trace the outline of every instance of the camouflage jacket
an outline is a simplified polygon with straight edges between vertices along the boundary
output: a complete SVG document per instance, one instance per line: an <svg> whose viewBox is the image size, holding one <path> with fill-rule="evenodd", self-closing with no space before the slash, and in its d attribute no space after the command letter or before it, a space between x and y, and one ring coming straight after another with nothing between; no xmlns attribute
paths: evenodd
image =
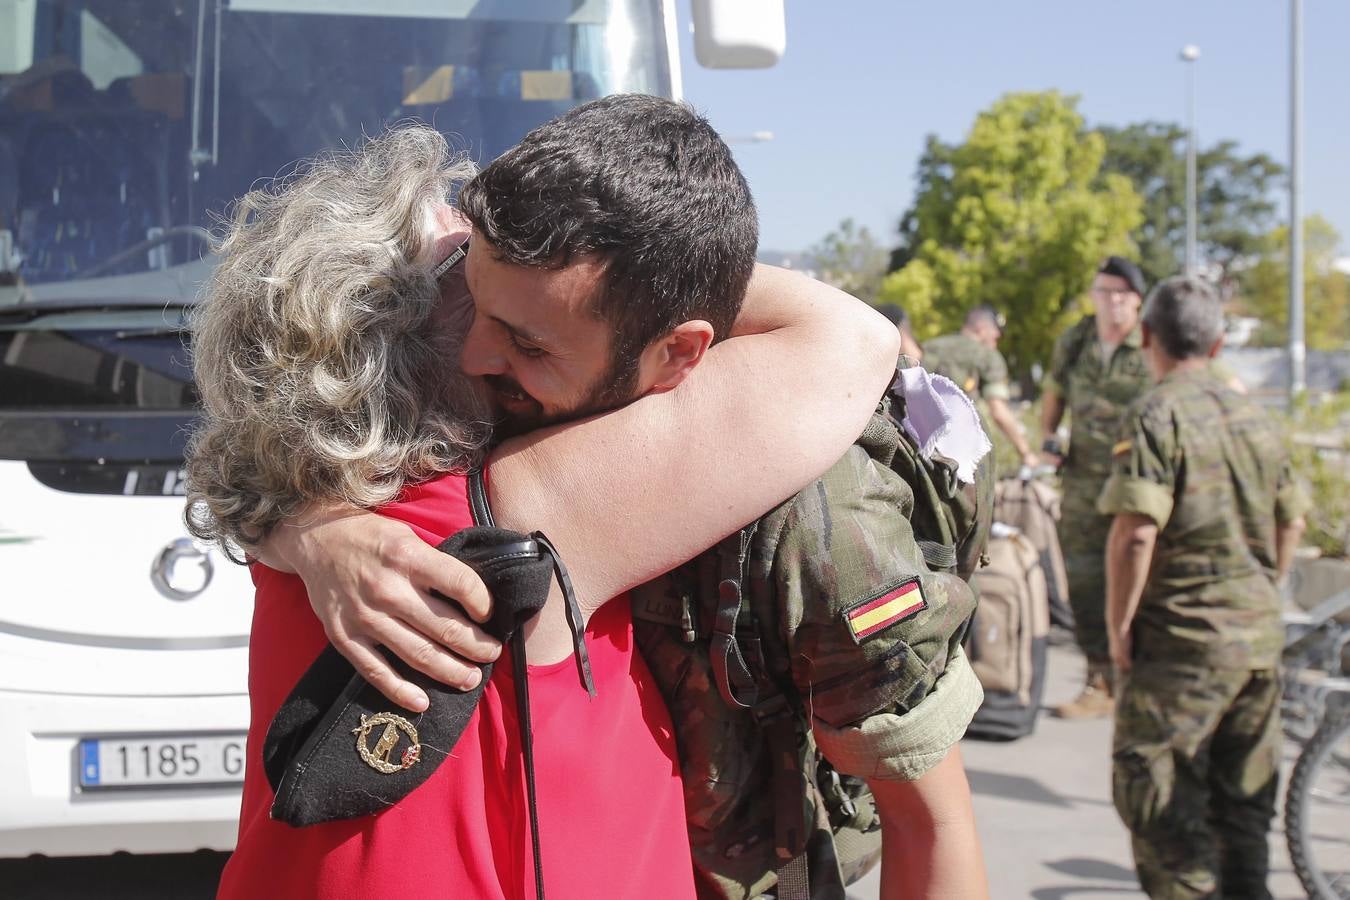
<svg viewBox="0 0 1350 900"><path fill-rule="evenodd" d="M1002 355L995 349L988 347L965 334L957 333L935 338L925 343L922 364L929 371L949 378L973 398L1008 400L1010 395L1007 364Z"/></svg>
<svg viewBox="0 0 1350 900"><path fill-rule="evenodd" d="M1064 470L1066 503L1080 491L1072 482L1088 482L1090 496L1083 498L1089 506L1110 470L1112 445L1116 442L1123 418L1130 405L1151 387L1151 379L1141 349L1141 335L1138 327L1127 336L1108 359L1104 359L1097 335L1094 316L1089 316L1074 325L1057 340L1044 386L1064 398L1070 421L1070 442Z"/></svg>
<svg viewBox="0 0 1350 900"><path fill-rule="evenodd" d="M960 647L959 638L975 604L969 586L955 575L933 573L925 566L908 519L915 503L910 486L883 462L884 448L861 440L823 477L761 519L749 545L745 587L762 639L758 648L770 670L777 672L806 735L840 775L868 779L914 779L941 760L963 733L983 696ZM701 897L756 897L775 882L773 769L764 732L751 711L727 705L714 680L710 635L717 608L722 556L713 550L632 593L636 640L669 705L679 746L692 848ZM828 831L826 805L811 773L806 822ZM867 431L873 436L895 426L877 416Z"/></svg>
<svg viewBox="0 0 1350 900"><path fill-rule="evenodd" d="M1113 471L1097 503L1103 514L1134 513L1150 517L1160 528L1149 578L1132 629L1136 659L1174 662L1184 660L1222 668L1267 668L1276 665L1282 644L1279 597L1274 584L1276 527L1302 515L1308 500L1292 479L1288 456L1275 422L1251 400L1230 390L1207 369L1172 372L1131 408L1113 450Z"/></svg>

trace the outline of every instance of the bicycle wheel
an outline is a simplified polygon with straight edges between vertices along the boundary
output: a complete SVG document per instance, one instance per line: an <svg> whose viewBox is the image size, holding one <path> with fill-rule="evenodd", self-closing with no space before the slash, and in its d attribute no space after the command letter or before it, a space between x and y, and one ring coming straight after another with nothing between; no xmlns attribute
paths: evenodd
<svg viewBox="0 0 1350 900"><path fill-rule="evenodd" d="M1323 723L1304 748L1295 765L1286 797L1285 826L1290 856L1296 873L1310 897L1316 900L1347 900L1350 896L1350 710L1343 710Z"/></svg>

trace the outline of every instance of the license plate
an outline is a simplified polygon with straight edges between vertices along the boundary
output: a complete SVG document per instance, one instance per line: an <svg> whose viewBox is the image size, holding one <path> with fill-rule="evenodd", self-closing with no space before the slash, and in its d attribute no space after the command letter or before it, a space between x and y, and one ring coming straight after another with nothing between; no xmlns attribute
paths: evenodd
<svg viewBox="0 0 1350 900"><path fill-rule="evenodd" d="M242 782L245 756L245 734L199 735L137 738L85 739L79 745L79 785L87 789L176 785L229 784Z"/></svg>

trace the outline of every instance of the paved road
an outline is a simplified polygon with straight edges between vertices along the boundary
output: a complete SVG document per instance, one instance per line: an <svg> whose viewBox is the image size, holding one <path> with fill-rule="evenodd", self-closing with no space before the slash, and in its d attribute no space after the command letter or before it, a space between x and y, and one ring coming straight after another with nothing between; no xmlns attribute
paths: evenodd
<svg viewBox="0 0 1350 900"><path fill-rule="evenodd" d="M1141 897L1133 871L1126 835L1109 801L1109 721L1067 722L1043 716L1034 735L1012 743L964 742L963 752L973 790L993 896L999 900L1116 900ZM0 897L30 900L197 898L210 898L225 854L199 854L173 857L119 857L95 860L33 860L0 862ZM1083 676L1082 658L1071 647L1051 646L1047 706L1072 697ZM1279 823L1272 838L1273 892L1280 899L1304 897L1290 868ZM879 882L876 872L849 892L852 900L872 900L878 896Z"/></svg>
<svg viewBox="0 0 1350 900"><path fill-rule="evenodd" d="M1143 897L1135 877L1126 832L1111 803L1109 751L1111 728L1109 720L1065 722L1043 714L1033 736L1006 744L965 740L962 750L971 785L994 900L1114 900ZM1083 658L1071 646L1051 646L1045 705L1052 706L1073 697L1084 676ZM1271 890L1277 899L1306 897L1290 867L1279 821L1271 838L1272 866ZM849 891L852 900L872 900L878 896L879 880L875 873ZM1293 761L1287 757L1286 776Z"/></svg>

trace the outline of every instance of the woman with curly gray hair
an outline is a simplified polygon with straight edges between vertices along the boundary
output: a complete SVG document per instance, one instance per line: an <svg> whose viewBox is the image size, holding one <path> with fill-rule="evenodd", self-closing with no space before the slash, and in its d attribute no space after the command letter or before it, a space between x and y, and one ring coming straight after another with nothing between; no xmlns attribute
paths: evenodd
<svg viewBox="0 0 1350 900"><path fill-rule="evenodd" d="M199 538L218 541L224 547L255 548L278 523L323 500L369 509L394 500L403 484L473 465L484 451L490 431L475 388L453 363L463 328L445 317L472 314L461 290L442 289L420 258L428 251L431 209L476 170L467 160L451 158L443 136L428 128L400 128L368 143L360 153L337 154L310 162L290 178L247 195L236 204L206 296L193 317L194 371L207 416L187 449L189 529Z"/></svg>
<svg viewBox="0 0 1350 900"><path fill-rule="evenodd" d="M484 621L490 600L474 572L431 546L471 522L464 471L481 460L489 441L480 387L457 367L460 337L474 316L463 278L464 225L444 200L454 182L470 172L432 129L409 126L306 167L291 179L242 199L221 248L219 267L196 317L194 358L205 418L188 451L190 521L196 535L235 544L251 556L257 594L250 648L251 721L239 842L221 883L221 897L278 896L512 896L528 894L528 835L517 807L525 792L518 767L519 734L500 692L511 667L497 664L472 719L451 754L419 788L377 815L292 828L268 816L274 796L260 761L263 738L288 692L330 639L366 679L408 709L426 710L426 697L396 676L376 644L425 646L421 667L459 687L477 683L478 667L436 668L441 649L420 636L431 634L469 660L487 661L498 653L469 620ZM757 269L731 338L679 363L644 396L604 414L531 432L498 444L487 459L495 517L504 528L545 530L563 555L591 620L586 632L597 695L547 675L573 650L558 598L551 598L527 633L531 706L549 713L534 725L544 866L551 896L593 896L596 876L615 897L660 885L660 896L693 897L692 872L670 720L633 644L627 603L597 603L670 569L820 476L860 432L892 372L897 349L894 329L860 303L807 278ZM381 515L357 514L364 541L420 587L375 640L359 641L316 618L309 606L325 602L295 576L272 545L299 532L318 542L364 507ZM642 829L632 829L630 802L640 796L644 806ZM604 764L591 742L600 738L619 765ZM479 273L505 262L478 256ZM557 270L523 276L548 283Z"/></svg>

